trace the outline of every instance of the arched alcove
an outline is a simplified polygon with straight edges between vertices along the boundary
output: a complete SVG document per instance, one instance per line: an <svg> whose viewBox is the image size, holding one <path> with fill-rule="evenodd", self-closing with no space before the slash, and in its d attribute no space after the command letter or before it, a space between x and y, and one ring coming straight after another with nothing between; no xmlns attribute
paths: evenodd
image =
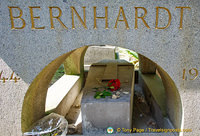
<svg viewBox="0 0 200 136"><path fill-rule="evenodd" d="M29 87L25 96L22 111L22 117L21 122L22 128L22 132L24 132L36 121L40 119L45 116L45 103L48 87L51 80L54 74L61 64L72 54L76 51L79 50L78 52L79 56L74 55L76 56L68 61L68 63L73 63L74 59L74 58L78 60L77 62L76 60L76 66L78 66L81 73L81 66L83 62L83 58L86 50L87 50L87 45L62 55L55 59L42 70L33 81ZM182 106L180 98L179 93L174 82L170 77L166 71L153 61L153 59L144 57L140 53L140 61L143 62L143 61L147 63L149 62L153 64L158 72L160 76L164 86L166 95L166 103L167 107L166 108L169 118L173 124L175 128L181 128L182 118ZM148 69L148 64L147 67Z"/></svg>
<svg viewBox="0 0 200 136"><path fill-rule="evenodd" d="M166 109L168 116L173 124L175 128L181 128L182 118L182 104L180 96L177 88L174 82L165 70L160 66L148 58L140 54L139 53L140 59L140 71L144 71L144 73L150 74L155 69L160 77L164 86L166 97ZM147 68L150 68L149 72L148 72Z"/></svg>

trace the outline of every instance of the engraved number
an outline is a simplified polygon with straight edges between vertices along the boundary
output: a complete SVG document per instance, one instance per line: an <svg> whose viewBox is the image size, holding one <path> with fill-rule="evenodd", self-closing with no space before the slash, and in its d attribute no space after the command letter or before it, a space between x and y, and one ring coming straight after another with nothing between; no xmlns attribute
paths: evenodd
<svg viewBox="0 0 200 136"><path fill-rule="evenodd" d="M195 68L191 68L190 70L189 68L188 75L185 68L184 70L183 68L183 78L182 76L183 80L186 80L187 78L187 74L190 78L188 79L191 80L195 80L198 76L199 74L197 69Z"/></svg>

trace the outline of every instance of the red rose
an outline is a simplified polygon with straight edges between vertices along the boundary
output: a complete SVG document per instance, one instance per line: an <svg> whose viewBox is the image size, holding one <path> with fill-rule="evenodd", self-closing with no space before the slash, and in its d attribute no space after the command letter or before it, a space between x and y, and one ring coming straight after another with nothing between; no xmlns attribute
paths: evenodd
<svg viewBox="0 0 200 136"><path fill-rule="evenodd" d="M115 79L113 79L108 82L108 87L109 87L111 91L115 91L119 89L120 87L120 80L118 79L113 80Z"/></svg>

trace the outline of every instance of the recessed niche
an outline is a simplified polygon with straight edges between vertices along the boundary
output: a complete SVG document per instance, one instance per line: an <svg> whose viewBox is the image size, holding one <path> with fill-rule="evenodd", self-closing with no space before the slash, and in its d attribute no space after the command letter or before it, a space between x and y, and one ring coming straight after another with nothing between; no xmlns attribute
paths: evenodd
<svg viewBox="0 0 200 136"><path fill-rule="evenodd" d="M132 102L130 109L132 113L129 121L131 124L129 129L133 129L131 133L136 133L140 131L148 129L148 133L152 133L151 129L164 128L181 128L182 118L182 107L179 94L175 84L166 71L153 61L153 60L131 50L109 45L103 45L99 46L84 46L82 47L67 53L57 58L45 67L38 75L31 84L24 99L22 114L22 131L26 132L29 127L35 122L50 113L53 112L57 113L63 116L67 119L69 124L74 125L75 130L74 134L82 134L83 130L80 129L82 121L83 113L81 113L81 103L82 97L84 94L84 88L87 82L88 74L91 74L90 71L91 66L95 66L94 64L106 59L107 62L119 60L126 61L126 63L131 65L135 68L131 70L134 74L133 78L133 88ZM131 74L128 70L123 73L125 77ZM108 108L106 114L113 114ZM99 107L94 107L92 110L96 111ZM98 111L95 115L95 118L98 119ZM100 72L96 75L104 74ZM125 133L125 129L120 131ZM106 60L103 64L107 65ZM112 97L108 98L112 101ZM120 109L119 105L119 111L125 109ZM92 96L91 99L95 99ZM124 126L120 126L121 129ZM124 80L121 84L123 84Z"/></svg>

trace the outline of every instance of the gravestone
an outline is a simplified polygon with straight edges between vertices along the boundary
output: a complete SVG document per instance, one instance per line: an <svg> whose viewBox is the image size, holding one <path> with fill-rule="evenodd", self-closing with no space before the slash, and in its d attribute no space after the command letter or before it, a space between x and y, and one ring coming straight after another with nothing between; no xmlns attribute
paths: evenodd
<svg viewBox="0 0 200 136"><path fill-rule="evenodd" d="M142 69L148 73L148 66L152 64L149 60L153 61L157 70L159 70L165 90L166 98L167 113L175 128L181 129L180 135L197 135L200 133L199 126L200 110L198 106L200 103L200 91L199 81L200 57L199 53L200 21L199 15L200 11L200 0L167 0L163 1L143 0L128 0L125 2L121 0L98 1L84 0L52 0L48 1L44 0L19 0L7 1L5 0L0 2L0 35L1 39L0 46L0 72L3 71L0 80L0 120L1 118L0 129L1 135L11 136L15 135L20 136L31 124L44 116L46 92L48 88L48 84L56 70L73 51L86 45L108 45L119 46L133 50L149 59L142 58L141 61L147 64L141 65ZM189 128L193 132L182 132Z"/></svg>
<svg viewBox="0 0 200 136"><path fill-rule="evenodd" d="M122 61L116 60L104 60L97 63L92 64L89 71L83 91L84 92L81 104L83 134L106 134L106 128L111 126L115 129L119 128L123 128L132 129L132 118L134 87L134 65L123 60ZM98 91L103 91L107 85L110 79L120 79L120 85L121 91L118 90L118 93L120 93L120 97L117 99L112 99L112 96L107 97L102 99L94 99L96 89L93 88L99 88ZM116 92L111 92L114 94Z"/></svg>

